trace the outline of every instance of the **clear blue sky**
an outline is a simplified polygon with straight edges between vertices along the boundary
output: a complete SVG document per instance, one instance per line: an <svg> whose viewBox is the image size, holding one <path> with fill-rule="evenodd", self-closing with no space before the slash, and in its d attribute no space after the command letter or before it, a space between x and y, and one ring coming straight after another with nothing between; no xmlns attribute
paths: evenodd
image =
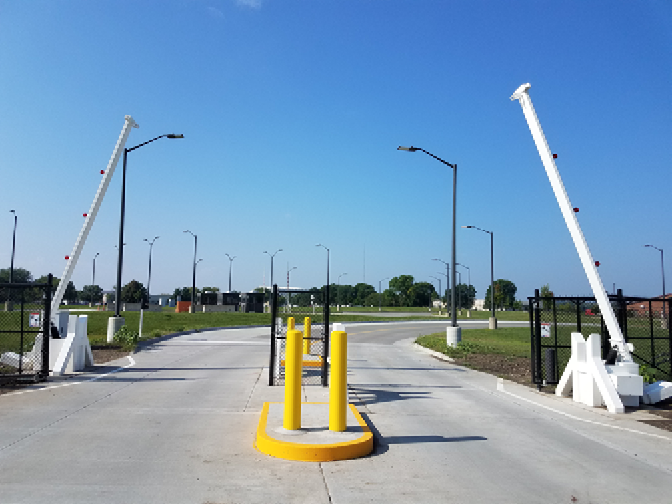
<svg viewBox="0 0 672 504"><path fill-rule="evenodd" d="M279 0L41 1L0 0L0 266L9 267L13 219L10 208L19 214L15 266L29 269L35 277L51 272L60 277L99 184L127 113L141 125L130 134L128 148L165 133L184 133L185 140L160 140L128 154L126 240L123 282L147 279L148 246L142 239L161 236L154 246L152 293L167 292L190 284L194 241L185 228L198 234L198 286L228 287L228 253L233 256L233 289L247 291L270 280L270 259L263 251L276 252L274 279L284 286L289 263L292 286L309 288L325 282L326 252L317 242L331 248L331 281L378 284L381 279L406 273L426 282L444 270L433 258L450 259L452 172L425 154L397 152L397 145L417 145L457 165L457 261L468 266L479 298L489 285L489 235L458 227L471 224L495 232L495 277L513 280L522 299L547 282L557 295L591 295L589 286L518 103L508 98L521 83L531 82L531 96L573 205L580 208L579 220L608 291L615 284L630 295L661 295L660 253L642 245L651 243L667 252L668 292L672 285L672 197L672 4L668 0L616 1ZM92 258L97 252L96 283L109 290L115 283L121 178L119 165L72 279L78 289L91 282Z"/></svg>

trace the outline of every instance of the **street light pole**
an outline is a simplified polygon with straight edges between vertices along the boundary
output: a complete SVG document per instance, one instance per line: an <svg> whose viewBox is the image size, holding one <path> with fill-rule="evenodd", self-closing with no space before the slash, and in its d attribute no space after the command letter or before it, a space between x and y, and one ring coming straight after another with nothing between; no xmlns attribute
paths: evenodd
<svg viewBox="0 0 672 504"><path fill-rule="evenodd" d="M325 305L328 311L329 303L329 263L330 249L325 246L321 244L317 244L316 247L323 247L327 252L327 279L325 291Z"/></svg>
<svg viewBox="0 0 672 504"><path fill-rule="evenodd" d="M196 267L197 261L196 263L197 251L197 235L189 230L185 230L184 233L190 233L194 238L194 254L192 272L192 281L191 304L191 314L195 313L196 286Z"/></svg>
<svg viewBox="0 0 672 504"><path fill-rule="evenodd" d="M233 260L238 256L234 256L232 257L227 253L224 254L228 257L228 258L230 262L229 275L229 286L228 291L230 294L231 290L231 276L232 264Z"/></svg>
<svg viewBox="0 0 672 504"><path fill-rule="evenodd" d="M14 214L14 225L12 245L12 251L10 267L9 283L13 283L14 258L15 256L15 242L17 223L18 218L14 209L9 212Z"/></svg>
<svg viewBox="0 0 672 504"><path fill-rule="evenodd" d="M421 151L453 169L452 225L452 251L451 255L452 269L452 284L455 285L456 267L456 194L457 172L457 165L448 162L421 148L413 147L414 146L408 147L399 146L397 150L412 152ZM457 323L455 307L455 296L451 294L451 325L453 328L457 328ZM459 342L461 335L461 331L455 329L457 340Z"/></svg>
<svg viewBox="0 0 672 504"><path fill-rule="evenodd" d="M495 316L494 289L494 232L482 229L478 227L474 226L462 226L462 228L472 229L476 229L486 233L490 234L491 248L491 316L489 322L489 329L497 329L497 321Z"/></svg>
<svg viewBox="0 0 672 504"><path fill-rule="evenodd" d="M440 304L441 302L441 279L438 277L431 276L429 277L433 278L438 281L439 285L439 298ZM439 306L439 308L441 308L441 304ZM439 314L440 316L440 313Z"/></svg>
<svg viewBox="0 0 672 504"><path fill-rule="evenodd" d="M664 257L663 250L653 245L648 245L648 244L644 246L653 248L659 251L661 255L661 261L662 283L663 292L662 303L662 314L664 320L666 318L665 303L666 290L665 289L665 282L664 261Z"/></svg>
<svg viewBox="0 0 672 504"><path fill-rule="evenodd" d="M284 250L282 249L278 249L275 253L271 254L267 251L265 251L262 253L268 254L271 258L271 274L270 278L271 284L271 291L273 288L273 260L275 255L280 252Z"/></svg>
<svg viewBox="0 0 672 504"><path fill-rule="evenodd" d="M379 312L383 311L382 310L382 300L381 302L382 296L382 286L381 288L382 281L384 281L389 280L390 276L379 281Z"/></svg>
<svg viewBox="0 0 672 504"><path fill-rule="evenodd" d="M95 285L95 265L96 259L100 253L96 253L93 259L93 263L92 280L91 302L91 306L93 306L94 300L94 293L93 289Z"/></svg>
<svg viewBox="0 0 672 504"><path fill-rule="evenodd" d="M347 273L344 273L338 276L337 285L338 286L337 291L337 298L338 296L337 303L337 308L340 308L341 300L342 296L341 295L340 282L340 278L343 276L347 275Z"/></svg>
<svg viewBox="0 0 672 504"><path fill-rule="evenodd" d="M147 238L142 240L148 242L150 247L149 250L149 258L148 271L147 292L147 305L149 309L150 295L151 270L152 254L152 250L154 242L160 237L158 235L152 239L151 243Z"/></svg>
<svg viewBox="0 0 672 504"><path fill-rule="evenodd" d="M122 178L121 204L118 251L117 278L115 293L115 317L120 318L120 311L121 285L123 261L123 243L125 212L125 192L126 180L127 154L132 151L161 138L184 138L183 134L164 134L143 143L137 145L131 148L124 148Z"/></svg>
<svg viewBox="0 0 672 504"><path fill-rule="evenodd" d="M470 280L470 268L467 266L463 264L459 263L457 263L457 265L467 269L468 271L468 277L467 296L467 300L469 299L471 283ZM468 316L470 316L471 304L468 310Z"/></svg>
<svg viewBox="0 0 672 504"><path fill-rule="evenodd" d="M448 303L448 296L450 296L452 314L454 311L455 307L453 302L454 296L450 286L451 285L449 272L450 270L450 264L442 259L436 259L436 258L432 260L441 262L446 265L446 269L447 285L447 305ZM453 272L453 291L455 287L455 281L454 276L455 272Z"/></svg>

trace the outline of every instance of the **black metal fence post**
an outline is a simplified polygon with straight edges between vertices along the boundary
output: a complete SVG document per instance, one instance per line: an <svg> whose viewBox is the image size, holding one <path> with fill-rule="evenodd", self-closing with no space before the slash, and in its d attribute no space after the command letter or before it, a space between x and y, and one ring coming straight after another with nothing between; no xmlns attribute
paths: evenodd
<svg viewBox="0 0 672 504"><path fill-rule="evenodd" d="M51 370L49 368L49 359L51 324L51 293L53 281L53 275L49 273L44 295L44 316L42 332L42 345L41 354L42 360L40 378L45 379L48 377Z"/></svg>
<svg viewBox="0 0 672 504"><path fill-rule="evenodd" d="M328 364L329 350L330 332L329 317L330 313L329 294L329 286L327 282L325 291L326 297L324 304L324 341L322 361L322 373L321 380L324 387L328 386L328 370L329 366Z"/></svg>
<svg viewBox="0 0 672 504"><path fill-rule="evenodd" d="M271 347L270 351L269 374L269 386L273 386L274 384L275 363L276 357L276 323L278 298L277 285L273 285L272 289L271 302Z"/></svg>

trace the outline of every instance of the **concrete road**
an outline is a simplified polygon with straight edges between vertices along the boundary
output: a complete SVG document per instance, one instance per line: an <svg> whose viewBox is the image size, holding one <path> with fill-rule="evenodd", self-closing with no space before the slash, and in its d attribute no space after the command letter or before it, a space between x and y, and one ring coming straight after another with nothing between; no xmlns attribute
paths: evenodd
<svg viewBox="0 0 672 504"><path fill-rule="evenodd" d="M263 401L282 401L283 389L267 386L268 329L236 329L189 334L162 341L128 359L119 360L94 375L89 373L0 398L0 501L4 503L330 503L399 502L596 503L669 502L672 489L672 434L635 421L643 412L618 416L577 406L569 400L543 396L530 389L507 382L499 385L496 378L444 362L414 348L411 341L419 334L441 331L446 321L348 325L350 399L359 407L377 436L375 453L359 460L322 463L290 462L262 455L252 447ZM324 393L322 387L305 387L308 399Z"/></svg>

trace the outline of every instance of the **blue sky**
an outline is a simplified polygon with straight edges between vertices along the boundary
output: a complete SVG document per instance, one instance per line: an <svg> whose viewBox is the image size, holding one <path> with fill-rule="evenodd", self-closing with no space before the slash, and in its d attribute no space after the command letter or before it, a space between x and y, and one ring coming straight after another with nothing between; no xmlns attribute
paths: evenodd
<svg viewBox="0 0 672 504"><path fill-rule="evenodd" d="M247 291L270 280L270 259L263 251L275 252L274 280L284 286L289 265L292 287L311 287L325 283L326 251L314 245L321 242L331 249L331 280L355 285L407 273L427 282L445 270L432 258L450 259L452 172L425 154L397 152L397 145L417 145L458 166L457 201L457 259L470 268L471 281L482 298L489 282L489 235L458 227L471 224L495 232L495 277L513 280L522 299L547 282L557 295L591 295L589 286L518 103L508 98L521 83L531 82L531 96L573 205L580 208L579 220L607 290L621 287L627 295L655 296L661 293L660 253L642 245L652 243L672 256L671 212L672 110L672 4L668 1L590 1L286 0L36 1L0 0L0 266L9 266L14 208L19 216L15 266L28 269L36 276L50 272L60 278L99 183L128 113L141 125L130 134L128 148L165 133L184 133L185 140L162 139L129 154L123 283L136 279L146 283L149 246L142 239L157 236L152 263L152 293L167 292L191 284L193 239L184 229L198 234L198 286L228 287L229 254L233 256L233 289ZM121 175L117 169L72 279L78 289L91 282L93 257L97 252L96 283L109 290L115 283Z"/></svg>

